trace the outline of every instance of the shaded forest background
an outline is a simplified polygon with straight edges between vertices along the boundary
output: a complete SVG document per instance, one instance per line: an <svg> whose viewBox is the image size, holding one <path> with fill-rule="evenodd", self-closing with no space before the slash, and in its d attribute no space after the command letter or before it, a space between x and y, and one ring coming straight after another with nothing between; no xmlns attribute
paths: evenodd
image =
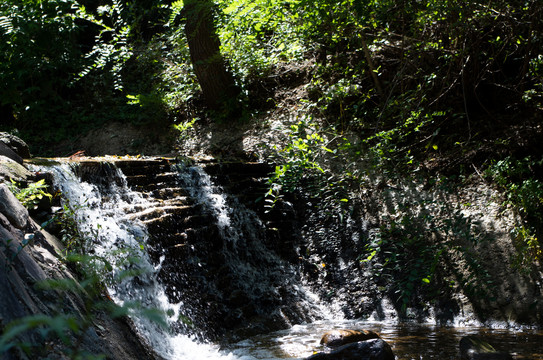
<svg viewBox="0 0 543 360"><path fill-rule="evenodd" d="M501 189L508 205L514 206L522 221L515 227L520 265L539 261L542 254L538 238L543 230L543 149L541 145L543 97L543 5L542 1L376 0L309 1L305 0L130 1L126 0L7 0L0 3L0 127L27 140L34 155L70 155L81 135L116 122L168 134L173 127L184 137L191 136L191 129L212 124L268 123L288 113L295 119L284 128L286 143L266 158L257 159L279 164L270 179L269 202L274 203L283 193L303 188L341 207L350 202L350 191L361 186L370 169L389 178L426 176L430 187L441 177L460 182L477 175ZM191 42L201 35L221 50L198 60L192 52L200 46ZM211 62L219 66L225 77L212 76L211 87L225 90L214 97L206 96L205 78ZM220 152L221 156L251 157L256 155ZM432 268L433 253L426 267ZM420 279L430 281L421 271Z"/></svg>

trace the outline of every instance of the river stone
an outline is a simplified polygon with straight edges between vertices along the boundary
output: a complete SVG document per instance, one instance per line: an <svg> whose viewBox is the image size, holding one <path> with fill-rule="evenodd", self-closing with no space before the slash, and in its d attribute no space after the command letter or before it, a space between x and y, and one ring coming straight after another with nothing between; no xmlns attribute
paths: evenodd
<svg viewBox="0 0 543 360"><path fill-rule="evenodd" d="M0 184L0 211L10 222L13 226L19 229L25 228L28 222L29 216L28 210L23 206L15 196L9 189L5 184Z"/></svg>
<svg viewBox="0 0 543 360"><path fill-rule="evenodd" d="M320 343L329 347L335 347L343 345L350 343L372 339L381 338L378 334L372 331L366 330L358 330L338 329L326 332L322 337Z"/></svg>
<svg viewBox="0 0 543 360"><path fill-rule="evenodd" d="M0 180L7 180L11 179L20 182L25 182L34 175L27 169L27 168L6 156L0 155Z"/></svg>
<svg viewBox="0 0 543 360"><path fill-rule="evenodd" d="M325 352L317 353L305 359L307 360L395 360L395 357L391 348L388 343L381 339L371 339L369 340L346 344L329 353L323 353Z"/></svg>
<svg viewBox="0 0 543 360"><path fill-rule="evenodd" d="M0 132L0 141L6 145L17 154L20 158L26 159L31 157L28 145L24 141L18 137L14 135L4 132Z"/></svg>
<svg viewBox="0 0 543 360"><path fill-rule="evenodd" d="M485 341L477 337L473 336L466 336L461 339L459 344L460 350L460 355L462 360L513 360L512 356L508 353L503 352L499 352L491 345Z"/></svg>

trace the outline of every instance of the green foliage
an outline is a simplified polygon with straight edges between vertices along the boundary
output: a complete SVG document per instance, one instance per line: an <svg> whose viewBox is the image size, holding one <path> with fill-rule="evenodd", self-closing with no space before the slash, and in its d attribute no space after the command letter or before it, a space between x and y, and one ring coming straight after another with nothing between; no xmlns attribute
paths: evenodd
<svg viewBox="0 0 543 360"><path fill-rule="evenodd" d="M45 339L49 338L52 333L56 334L67 346L70 340L66 333L68 329L77 333L82 332L76 319L70 316L65 316L51 317L44 315L34 315L19 320L10 324L4 332L0 340L0 354L4 354L14 348L20 347L27 353L33 353L32 344L18 342L16 337L31 330L39 330L40 335ZM67 355L72 359L81 358L79 352L72 349Z"/></svg>
<svg viewBox="0 0 543 360"><path fill-rule="evenodd" d="M67 74L72 73L73 65L68 62L77 52L70 39L75 33L75 25L70 2L64 1L17 1L7 0L0 3L0 40L0 81L2 85L2 104L10 103L30 107L30 97L39 95L40 90L48 92L42 95L54 96L53 92L58 85L54 76L65 70Z"/></svg>
<svg viewBox="0 0 543 360"><path fill-rule="evenodd" d="M100 6L87 8L75 0L21 1L8 0L0 3L0 105L13 114L13 118L2 119L2 126L16 130L33 146L33 153L43 154L49 148L101 125L108 120L123 121L141 121L142 109L129 106L122 91L126 88L127 68L134 55L131 27L134 6L125 7L120 0L103 1ZM156 103L146 102L146 108L152 107L151 113L156 117L160 115ZM137 78L138 93L146 94L150 89L142 89L141 84L149 83ZM146 121L153 117L147 114Z"/></svg>
<svg viewBox="0 0 543 360"><path fill-rule="evenodd" d="M485 175L494 181L506 193L506 204L514 207L524 221L517 225L512 235L518 253L514 263L520 268L529 269L530 265L542 258L543 250L539 241L543 230L543 188L543 183L539 178L538 173L543 166L543 159L537 159L531 156L520 159L516 159L510 156L495 162L487 168Z"/></svg>
<svg viewBox="0 0 543 360"><path fill-rule="evenodd" d="M115 90L123 90L123 84L121 72L126 62L132 55L132 50L128 42L128 37L130 33L130 29L124 16L125 11L122 2L118 0L112 0L111 5L99 6L96 11L97 15L87 12L86 7L73 4L76 9L75 18L86 21L96 26L99 30L98 34L95 39L95 43L92 49L83 56L88 60L86 65L77 75L74 82L88 75L91 71L95 71L104 69L108 71L113 78L113 86Z"/></svg>
<svg viewBox="0 0 543 360"><path fill-rule="evenodd" d="M324 139L317 131L314 124L301 120L297 124L293 125L286 131L289 139L288 144L282 149L278 153L281 159L284 164L276 166L275 173L270 179L270 182L284 189L288 192L292 192L306 179L317 173L325 173L316 160L319 155L319 148L323 148Z"/></svg>
<svg viewBox="0 0 543 360"><path fill-rule="evenodd" d="M524 101L529 104L532 103L541 110L543 107L543 55L538 55L537 57L533 57L530 61L529 66L529 70L528 74L530 78L534 79L533 87L529 89L524 91L523 98Z"/></svg>
<svg viewBox="0 0 543 360"><path fill-rule="evenodd" d="M165 24L166 31L162 34L156 36L151 44L145 44L146 50L137 53L138 58L142 63L153 64L163 64L152 70L155 74L153 86L154 91L161 99L164 105L177 121L178 117L177 113L181 109L187 108L192 101L199 90L199 86L195 75L190 64L190 57L187 40L184 34L182 27L178 25L176 18L181 11L182 7L177 7L178 1L172 4L170 21Z"/></svg>
<svg viewBox="0 0 543 360"><path fill-rule="evenodd" d="M189 139L193 129L194 131L194 124L200 119L196 118L193 118L193 119L189 121L185 121L178 124L173 125L174 129L178 131L179 133L179 139L184 140Z"/></svg>
<svg viewBox="0 0 543 360"><path fill-rule="evenodd" d="M49 221L51 222L56 222L61 227L60 235L60 239L66 248L64 256L71 254L84 254L92 240L97 238L98 234L96 229L93 233L82 231L77 223L76 212L80 210L85 205L79 206L72 206L68 200L64 199L62 206L62 210Z"/></svg>
<svg viewBox="0 0 543 360"><path fill-rule="evenodd" d="M9 185L10 189L21 203L26 207L30 209L35 209L40 201L45 197L51 200L53 196L50 193L46 192L47 186L44 179L28 184L26 187L22 188L14 181L12 179Z"/></svg>
<svg viewBox="0 0 543 360"><path fill-rule="evenodd" d="M231 63L238 77L244 81L255 80L259 77L268 75L272 67L282 61L286 62L303 59L304 48L301 43L294 21L294 15L291 11L294 1L271 0L262 0L242 1L237 0L233 1L218 1L223 12L220 21L219 34L224 55L231 59Z"/></svg>
<svg viewBox="0 0 543 360"><path fill-rule="evenodd" d="M268 180L269 189L266 195L266 201L271 208L281 197L282 192L291 193L297 191L301 191L303 187L307 186L309 181L318 181L318 178L324 174L325 170L318 164L317 159L321 154L320 150L324 147L324 139L318 132L315 125L304 119L293 125L285 131L288 138L288 142L284 148L280 149L275 148L277 154L275 170Z"/></svg>
<svg viewBox="0 0 543 360"><path fill-rule="evenodd" d="M417 166L420 162L454 151L464 151L469 143L477 140L496 127L496 118L500 118L500 124L511 122L524 110L540 108L541 91L540 60L533 46L542 42L528 25L541 10L541 5L534 2L514 6L504 1L494 2L490 5L474 2L464 5L453 1L426 1L413 3L392 1L342 1L340 6L335 7L337 2L308 2L300 1L297 8L306 30L301 32L318 50L315 54L320 65L309 88L311 100L315 101L320 115L336 123L340 132L353 131L369 142L370 150L376 154L381 165L388 164L397 170L398 164L405 163Z"/></svg>
<svg viewBox="0 0 543 360"><path fill-rule="evenodd" d="M394 137L381 143L379 136L372 141L378 153L387 141L401 151L385 152L385 158L401 157L393 163L404 162L403 144L413 144L410 157L424 159L452 149L463 149L496 126L488 119L508 121L521 112L542 108L541 57L537 50L542 46L538 16L542 10L540 2L505 1L464 3L428 0L417 2L343 0L339 1L275 0L217 0L214 12L223 54L230 62L245 96L252 100L251 91L266 92L290 77L272 73L287 63L294 69L307 59L319 65L311 70L310 100L318 114L337 126L339 132L356 131L362 139L392 132ZM143 3L113 0L85 7L75 0L27 1L8 0L0 4L0 77L2 103L14 110L17 120L9 127L16 127L32 140L53 143L112 120L152 123L154 118L181 120L192 105L199 88L191 68L186 39L182 27L184 1L176 1L167 6L155 0ZM417 114L418 125L410 126L412 114ZM139 102L127 101L126 95L138 97ZM271 98L254 102L272 104Z"/></svg>

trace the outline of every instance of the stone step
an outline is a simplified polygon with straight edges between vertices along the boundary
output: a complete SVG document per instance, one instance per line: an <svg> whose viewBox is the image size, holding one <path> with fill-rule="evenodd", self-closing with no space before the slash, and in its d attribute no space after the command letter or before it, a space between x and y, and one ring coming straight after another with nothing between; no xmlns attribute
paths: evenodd
<svg viewBox="0 0 543 360"><path fill-rule="evenodd" d="M155 185L159 185L163 186L165 184L170 184L168 183L175 184L178 180L178 174L174 172L166 172L168 173L148 174L142 174L126 176L127 183L131 186L143 186L151 184Z"/></svg>
<svg viewBox="0 0 543 360"><path fill-rule="evenodd" d="M226 174L230 176L239 175L249 176L256 177L266 177L272 172L274 168L268 164L255 162L223 162L219 163L215 162L201 165L208 174L214 176L222 175Z"/></svg>
<svg viewBox="0 0 543 360"><path fill-rule="evenodd" d="M150 164L139 166L137 164L133 164L130 166L118 166L126 176L147 175L152 175L158 173L170 172L172 167L173 166L169 164L165 164L160 163L156 164Z"/></svg>
<svg viewBox="0 0 543 360"><path fill-rule="evenodd" d="M181 197L187 197L188 195L187 191L184 189L180 187L169 187L165 188L161 188L153 190L153 191L149 194L155 198L160 199L167 199Z"/></svg>
<svg viewBox="0 0 543 360"><path fill-rule="evenodd" d="M186 205L165 205L165 206L149 208L136 212L130 214L124 217L124 219L132 220L137 219L142 220L145 224L145 221L161 218L164 215L168 215L187 216L194 211L194 206Z"/></svg>
<svg viewBox="0 0 543 360"><path fill-rule="evenodd" d="M213 223L213 218L208 215L197 214L185 216L177 216L173 214L166 213L158 217L142 221L147 227L150 234L155 234L161 236L170 233L175 233L190 228L196 228Z"/></svg>
<svg viewBox="0 0 543 360"><path fill-rule="evenodd" d="M174 158L148 158L138 159L130 158L128 159L111 159L109 160L122 170L125 175L148 174L152 174L157 172L156 169L170 169L172 164L174 164Z"/></svg>
<svg viewBox="0 0 543 360"><path fill-rule="evenodd" d="M149 201L144 203L135 203L127 205L120 209L127 214L130 214L145 211L148 209L165 207L168 206L183 206L194 205L193 201L189 198L185 196L178 197L166 199L157 199L147 194L142 194Z"/></svg>
<svg viewBox="0 0 543 360"><path fill-rule="evenodd" d="M162 188L162 186L165 186L165 183L155 182L149 182L149 183L138 185L130 185L131 189L138 192L147 193L152 193ZM166 186L169 185L176 185L173 183L171 184L166 184Z"/></svg>

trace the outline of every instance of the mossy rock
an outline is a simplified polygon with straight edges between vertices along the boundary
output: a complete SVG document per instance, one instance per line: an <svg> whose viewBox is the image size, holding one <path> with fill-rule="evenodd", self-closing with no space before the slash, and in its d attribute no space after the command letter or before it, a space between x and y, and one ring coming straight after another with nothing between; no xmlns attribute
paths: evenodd
<svg viewBox="0 0 543 360"><path fill-rule="evenodd" d="M0 181L9 181L10 179L17 182L27 182L34 176L27 168L13 160L5 156L0 155Z"/></svg>

